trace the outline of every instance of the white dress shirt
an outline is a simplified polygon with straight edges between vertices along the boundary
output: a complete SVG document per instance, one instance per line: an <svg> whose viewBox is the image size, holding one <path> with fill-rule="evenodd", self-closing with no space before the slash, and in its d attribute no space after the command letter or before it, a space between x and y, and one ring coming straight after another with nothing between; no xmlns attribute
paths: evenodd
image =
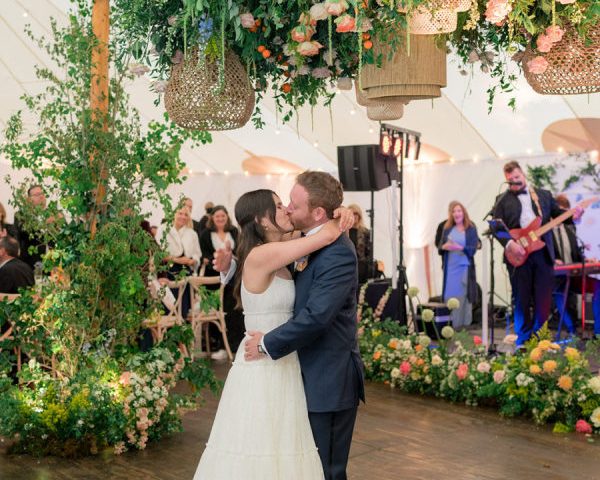
<svg viewBox="0 0 600 480"><path fill-rule="evenodd" d="M195 263L192 270L196 271L200 262L201 254L198 237L195 231L191 228L184 226L178 230L173 226L169 227L161 226L158 231L156 238L159 243L162 241L165 229L170 228L166 234L166 244L164 245L170 256L177 258L183 256L194 259Z"/></svg>
<svg viewBox="0 0 600 480"><path fill-rule="evenodd" d="M527 186L524 193L517 196L521 204L520 226L523 228L527 227L537 216L534 212L532 202L532 198L528 187ZM542 215L542 212L539 212L540 216Z"/></svg>

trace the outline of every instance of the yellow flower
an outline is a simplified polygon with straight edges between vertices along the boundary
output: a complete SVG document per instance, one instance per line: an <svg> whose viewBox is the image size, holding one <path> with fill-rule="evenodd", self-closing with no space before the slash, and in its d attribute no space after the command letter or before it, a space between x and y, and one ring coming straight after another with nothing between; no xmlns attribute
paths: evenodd
<svg viewBox="0 0 600 480"><path fill-rule="evenodd" d="M544 351L549 350L551 346L551 342L548 340L543 340L538 343L538 348L542 349Z"/></svg>
<svg viewBox="0 0 600 480"><path fill-rule="evenodd" d="M530 353L530 359L535 362L536 362L540 361L543 355L543 351L541 347L535 347Z"/></svg>
<svg viewBox="0 0 600 480"><path fill-rule="evenodd" d="M534 375L540 374L542 370L540 366L536 364L532 364L529 369L530 373Z"/></svg>
<svg viewBox="0 0 600 480"><path fill-rule="evenodd" d="M373 330L371 333L373 337L379 337L377 336L381 335L381 331L379 330Z"/></svg>
<svg viewBox="0 0 600 480"><path fill-rule="evenodd" d="M565 350L564 354L567 359L573 361L579 360L580 356L579 351L576 349L571 347L567 347Z"/></svg>
<svg viewBox="0 0 600 480"><path fill-rule="evenodd" d="M566 391L568 391L572 388L573 384L573 381L570 376L564 375L563 375L559 378L558 382L558 386L562 389Z"/></svg>
<svg viewBox="0 0 600 480"><path fill-rule="evenodd" d="M424 309L421 314L422 320L425 322L429 322L433 321L435 315L432 309Z"/></svg>
<svg viewBox="0 0 600 480"><path fill-rule="evenodd" d="M557 367L557 362L553 360L548 360L543 363L543 371L546 373L551 373L555 371Z"/></svg>

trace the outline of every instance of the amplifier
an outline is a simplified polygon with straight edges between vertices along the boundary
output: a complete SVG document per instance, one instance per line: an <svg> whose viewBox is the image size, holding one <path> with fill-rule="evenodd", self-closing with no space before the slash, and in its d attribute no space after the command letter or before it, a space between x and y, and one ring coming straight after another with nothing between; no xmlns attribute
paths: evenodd
<svg viewBox="0 0 600 480"><path fill-rule="evenodd" d="M443 327L451 324L450 311L445 303L429 302L417 306L416 317L416 327L418 332L423 332L423 323L421 317L422 311L425 309L431 309L434 313L434 317L433 322L424 322L427 335L433 338L436 338L435 330L432 323L434 322L439 333Z"/></svg>

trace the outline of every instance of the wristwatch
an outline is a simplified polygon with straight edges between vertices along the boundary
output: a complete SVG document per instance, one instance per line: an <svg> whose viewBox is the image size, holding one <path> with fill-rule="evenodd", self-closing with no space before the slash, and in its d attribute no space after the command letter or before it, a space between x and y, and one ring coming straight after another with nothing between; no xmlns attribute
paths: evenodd
<svg viewBox="0 0 600 480"><path fill-rule="evenodd" d="M263 354L266 355L266 352L260 343L257 345L257 349L259 354Z"/></svg>

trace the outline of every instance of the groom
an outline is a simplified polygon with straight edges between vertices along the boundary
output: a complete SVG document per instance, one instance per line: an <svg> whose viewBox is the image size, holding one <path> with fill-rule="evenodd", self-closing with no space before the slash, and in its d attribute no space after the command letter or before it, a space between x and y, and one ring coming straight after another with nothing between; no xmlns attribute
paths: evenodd
<svg viewBox="0 0 600 480"><path fill-rule="evenodd" d="M334 243L296 262L295 275L296 295L293 319L264 335L260 332L247 332L250 337L245 346L245 360L256 360L267 355L275 360L297 351L302 373L311 427L321 460L326 480L346 480L346 469L359 400L364 400L363 366L357 343L356 301L357 279L357 261L354 247L347 235L342 235ZM333 216L333 212L343 201L342 186L333 176L322 172L306 171L298 176L290 194L290 202L287 212L294 227L305 235L315 234ZM217 256L217 269L229 270L227 255L220 251L221 257Z"/></svg>

